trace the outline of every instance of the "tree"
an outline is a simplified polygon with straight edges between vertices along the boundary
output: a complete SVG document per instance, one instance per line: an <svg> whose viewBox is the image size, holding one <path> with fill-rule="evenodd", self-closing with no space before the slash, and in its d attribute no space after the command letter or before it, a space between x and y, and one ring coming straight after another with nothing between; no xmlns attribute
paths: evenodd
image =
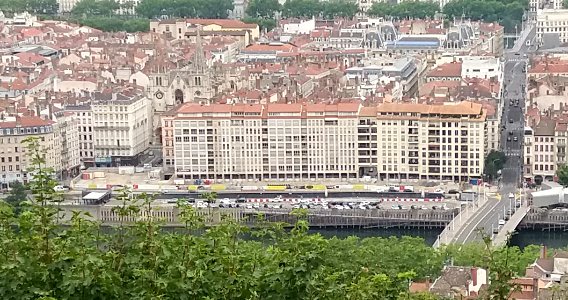
<svg viewBox="0 0 568 300"><path fill-rule="evenodd" d="M276 12L279 12L282 8L278 0L253 0L248 3L246 13L249 17L256 18L274 18Z"/></svg>
<svg viewBox="0 0 568 300"><path fill-rule="evenodd" d="M454 0L445 5L443 11L449 18L462 18L462 16L469 19L478 20L482 20L488 22L498 22L502 24L507 32L514 32L517 25L517 27L521 24L524 13L524 11L528 9L528 1L522 0L510 0L506 1L488 0Z"/></svg>
<svg viewBox="0 0 568 300"><path fill-rule="evenodd" d="M409 18L418 18L422 19L427 18L433 18L434 16L440 9L437 3L425 1L405 1L398 4L394 4L386 2L375 2L367 12L368 15L376 17L384 17L389 16L400 19Z"/></svg>
<svg viewBox="0 0 568 300"><path fill-rule="evenodd" d="M558 177L558 183L564 186L568 186L568 165L563 165L559 167L556 172L556 176Z"/></svg>
<svg viewBox="0 0 568 300"><path fill-rule="evenodd" d="M359 12L359 8L356 2L351 1L347 0L329 0L331 1L321 2L323 17L327 19L333 19L338 17L345 18L352 18Z"/></svg>
<svg viewBox="0 0 568 300"><path fill-rule="evenodd" d="M318 17L322 11L322 7L321 3L317 0L288 0L284 3L282 12L284 17L303 18L311 18L315 16Z"/></svg>
<svg viewBox="0 0 568 300"><path fill-rule="evenodd" d="M485 159L484 166L485 174L488 176L489 180L493 180L497 178L499 170L503 170L502 169L507 159L506 155L502 151L498 151L492 150Z"/></svg>
<svg viewBox="0 0 568 300"><path fill-rule="evenodd" d="M568 7L568 0L563 0L562 5L564 9L567 9Z"/></svg>
<svg viewBox="0 0 568 300"><path fill-rule="evenodd" d="M25 2L25 9L29 12L34 14L38 14L49 15L57 14L59 7L57 0L24 0L21 2Z"/></svg>
<svg viewBox="0 0 568 300"><path fill-rule="evenodd" d="M22 183L18 181L15 181L10 184L11 189L9 194L5 199L6 202L11 205L14 209L16 214L19 214L21 210L21 203L27 200L27 195L26 188Z"/></svg>
<svg viewBox="0 0 568 300"><path fill-rule="evenodd" d="M8 203L0 201L0 299L21 299L258 299L341 300L346 299L433 300L438 298L429 294L409 294L409 284L413 279L434 278L440 274L446 255L462 256L467 264L468 255L456 248L435 249L425 244L423 239L409 237L328 239L318 234L310 234L306 210L296 210L291 213L297 218L290 230L284 230L284 224L260 222L258 228L250 228L232 219L223 220L215 226L206 226L207 210L199 211L184 201L178 201L178 216L182 229L163 231L162 211L152 204L154 197L146 194L134 194L127 188L122 189L116 197L120 204L112 208L113 219L112 228L105 228L86 213L74 212L69 216L63 216L57 205L61 198L52 188L57 184L52 177L53 171L45 167L44 152L36 138L25 139L30 159L32 179L28 185L32 194L29 209L16 216ZM470 256L474 257L489 270L491 299L500 299L511 290L509 280L534 254L534 248L524 256L515 248L489 248L489 240L484 239L486 248L471 248ZM206 193L202 196L212 203L216 197L216 193ZM510 264L519 261L519 266Z"/></svg>
<svg viewBox="0 0 568 300"><path fill-rule="evenodd" d="M96 16L110 16L114 14L120 8L120 4L114 0L81 0L75 4L71 12L72 15L89 17Z"/></svg>
<svg viewBox="0 0 568 300"><path fill-rule="evenodd" d="M243 22L248 23L253 23L258 24L261 31L266 31L268 32L275 28L277 24L275 19L266 18L258 18L246 17L242 19Z"/></svg>

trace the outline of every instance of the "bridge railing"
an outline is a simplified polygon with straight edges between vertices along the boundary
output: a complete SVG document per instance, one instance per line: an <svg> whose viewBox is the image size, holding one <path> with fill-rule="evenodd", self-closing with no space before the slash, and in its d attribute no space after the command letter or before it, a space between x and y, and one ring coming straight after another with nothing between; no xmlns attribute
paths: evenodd
<svg viewBox="0 0 568 300"><path fill-rule="evenodd" d="M446 226L442 232L438 237L433 246L435 248L437 248L444 244L448 244L452 243L456 236L456 235L461 229L476 212L478 208L484 205L487 200L487 196L485 188L482 193L478 193L478 200L473 202L468 202L465 208L461 210L459 214Z"/></svg>

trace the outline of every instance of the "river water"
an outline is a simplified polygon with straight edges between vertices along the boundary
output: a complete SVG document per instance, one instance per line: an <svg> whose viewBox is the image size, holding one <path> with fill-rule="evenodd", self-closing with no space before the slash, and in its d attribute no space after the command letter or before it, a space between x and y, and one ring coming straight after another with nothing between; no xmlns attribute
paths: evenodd
<svg viewBox="0 0 568 300"><path fill-rule="evenodd" d="M313 233L319 233L326 237L331 237L336 236L342 238L354 235L362 238L367 237L414 236L424 238L427 244L432 245L442 230L440 229L431 229L427 230L421 229L397 229L393 228L389 229L333 229L314 229L310 231ZM510 245L517 246L523 248L529 244L545 245L549 248L566 248L568 245L568 232L561 231L551 232L536 230L521 230L511 237Z"/></svg>

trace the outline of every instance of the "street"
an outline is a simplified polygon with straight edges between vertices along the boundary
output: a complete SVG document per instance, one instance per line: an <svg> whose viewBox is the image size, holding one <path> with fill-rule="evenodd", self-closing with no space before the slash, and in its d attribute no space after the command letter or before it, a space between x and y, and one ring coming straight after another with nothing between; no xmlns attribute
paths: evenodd
<svg viewBox="0 0 568 300"><path fill-rule="evenodd" d="M455 242L459 244L475 241L481 241L482 237L477 230L481 230L490 237L493 233L493 229L499 228L499 220L503 220L508 210L515 208L515 200L508 197L510 193L516 194L521 182L523 167L524 116L525 94L527 82L526 72L528 67L528 53L532 51L531 46L536 34L534 27L530 27L528 31L523 32L520 39L512 51L506 52L504 56L504 88L502 100L503 104L503 114L501 120L501 149L506 155L507 159L502 170L499 189L500 199L490 197L479 209L455 236ZM531 41L530 45L525 44L527 40Z"/></svg>

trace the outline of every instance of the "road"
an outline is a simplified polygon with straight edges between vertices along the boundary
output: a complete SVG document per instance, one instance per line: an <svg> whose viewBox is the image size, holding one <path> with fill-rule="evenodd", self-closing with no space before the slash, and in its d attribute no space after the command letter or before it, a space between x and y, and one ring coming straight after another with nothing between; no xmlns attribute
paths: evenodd
<svg viewBox="0 0 568 300"><path fill-rule="evenodd" d="M509 199L508 195L516 192L521 182L523 167L523 155L524 119L523 112L527 79L526 74L528 55L533 49L525 44L527 40L534 41L536 33L533 26L523 33L512 51L508 51L504 56L504 90L502 100L503 104L501 148L506 154L507 160L502 171L500 183L500 201L496 198L489 198L460 230L455 236L454 243L461 244L476 241L480 241L482 236L478 231L480 230L491 237L494 228L499 228L499 220L504 219L507 210L515 208L514 199Z"/></svg>

